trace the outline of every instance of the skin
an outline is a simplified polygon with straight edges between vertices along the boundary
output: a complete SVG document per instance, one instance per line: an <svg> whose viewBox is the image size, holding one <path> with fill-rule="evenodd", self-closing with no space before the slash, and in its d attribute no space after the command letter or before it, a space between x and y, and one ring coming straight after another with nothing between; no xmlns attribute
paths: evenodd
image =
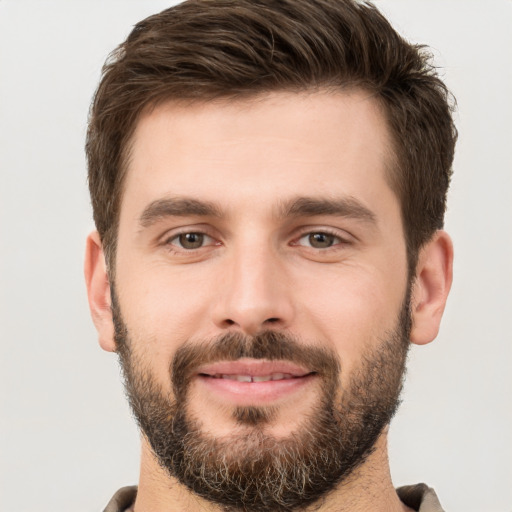
<svg viewBox="0 0 512 512"><path fill-rule="evenodd" d="M318 92L307 94L281 92L250 100L209 102L184 106L169 102L141 116L134 135L121 208L116 264L116 289L123 318L134 341L137 357L151 369L164 391L170 391L168 367L175 351L186 341L199 342L233 330L251 335L265 329L284 330L312 344L334 350L342 363L341 390L360 364L363 351L376 350L394 326L407 288L406 249L398 199L386 180L391 144L387 124L377 102L362 91L336 93ZM412 293L412 343L425 344L435 339L451 283L452 247L448 235L441 230L421 249ZM398 499L390 480L385 431L373 455L338 489L328 496L320 510L408 510ZM143 440L139 492L135 508L136 512L167 510L218 510L194 496L160 469L147 443ZM102 349L115 352L108 277L101 243L97 232L88 237L85 270L90 306ZM212 436L227 436L240 429L230 415L238 399L196 380L191 383L190 408ZM267 432L278 437L287 437L300 423L319 395L318 383L314 379L285 394L269 395L266 402L278 410ZM186 198L215 205L216 214L163 215L144 218L144 212L157 201ZM347 212L288 215L284 207L303 197L358 205ZM203 246L193 251L179 246L179 233L206 233ZM311 247L309 233L328 233L331 247ZM262 398L249 390L241 399L247 405Z"/></svg>

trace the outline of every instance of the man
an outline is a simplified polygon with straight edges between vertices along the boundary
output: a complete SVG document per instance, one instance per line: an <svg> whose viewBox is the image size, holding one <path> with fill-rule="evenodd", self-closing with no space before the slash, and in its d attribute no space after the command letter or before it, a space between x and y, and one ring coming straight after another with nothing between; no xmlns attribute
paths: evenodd
<svg viewBox="0 0 512 512"><path fill-rule="evenodd" d="M371 511L442 511L434 491L423 485L393 489L387 456L387 429L398 404L409 343L424 344L435 339L451 283L453 253L450 239L442 228L456 134L448 94L423 49L404 42L372 4L343 0L191 0L140 22L107 63L92 106L87 142L90 188L97 231L88 237L85 271L90 305L102 349L119 353L129 400L143 435L139 486L119 490L106 511Z"/></svg>

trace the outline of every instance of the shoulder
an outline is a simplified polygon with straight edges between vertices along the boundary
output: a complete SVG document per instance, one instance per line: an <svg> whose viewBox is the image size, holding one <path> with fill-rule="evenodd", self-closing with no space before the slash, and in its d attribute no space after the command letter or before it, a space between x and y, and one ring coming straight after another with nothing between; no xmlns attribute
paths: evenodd
<svg viewBox="0 0 512 512"><path fill-rule="evenodd" d="M396 490L399 497L402 502L409 507L418 512L444 512L444 511L434 490L425 484L423 483L411 485L401 487Z"/></svg>
<svg viewBox="0 0 512 512"><path fill-rule="evenodd" d="M137 486L127 486L123 487L116 492L107 505L103 512L128 512L128 509L134 504L137 493Z"/></svg>

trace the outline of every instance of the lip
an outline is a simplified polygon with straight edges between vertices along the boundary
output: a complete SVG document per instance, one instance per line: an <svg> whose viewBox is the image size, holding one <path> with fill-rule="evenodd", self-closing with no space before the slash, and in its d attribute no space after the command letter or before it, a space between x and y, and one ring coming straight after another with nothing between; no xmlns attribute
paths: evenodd
<svg viewBox="0 0 512 512"><path fill-rule="evenodd" d="M201 366L196 375L198 383L209 396L222 402L240 406L259 405L270 405L277 401L284 399L302 390L318 377L315 372L288 361L277 361L245 359L234 361L222 361ZM277 376L280 380L270 380L251 382L242 382L233 378L240 375L260 378L271 375Z"/></svg>
<svg viewBox="0 0 512 512"><path fill-rule="evenodd" d="M234 361L222 361L200 366L197 372L200 375L212 376L225 374L230 375L240 375L263 376L276 373L288 374L295 378L302 377L313 372L311 370L288 361L282 361L260 360L245 358Z"/></svg>

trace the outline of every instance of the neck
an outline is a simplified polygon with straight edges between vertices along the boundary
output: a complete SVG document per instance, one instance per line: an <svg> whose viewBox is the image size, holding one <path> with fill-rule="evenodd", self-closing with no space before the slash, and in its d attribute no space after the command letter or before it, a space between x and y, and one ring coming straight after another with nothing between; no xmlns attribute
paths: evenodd
<svg viewBox="0 0 512 512"><path fill-rule="evenodd" d="M320 512L361 512L371 510L375 512L402 512L411 511L399 499L392 484L389 468L387 449L387 431L381 435L376 445L374 452L340 485L319 503L315 503L310 509ZM159 465L146 440L143 439L142 446L140 479L138 492L134 510L138 512L167 512L171 510L178 512L221 512L222 508L203 499L192 493L175 479L169 476L165 470Z"/></svg>

